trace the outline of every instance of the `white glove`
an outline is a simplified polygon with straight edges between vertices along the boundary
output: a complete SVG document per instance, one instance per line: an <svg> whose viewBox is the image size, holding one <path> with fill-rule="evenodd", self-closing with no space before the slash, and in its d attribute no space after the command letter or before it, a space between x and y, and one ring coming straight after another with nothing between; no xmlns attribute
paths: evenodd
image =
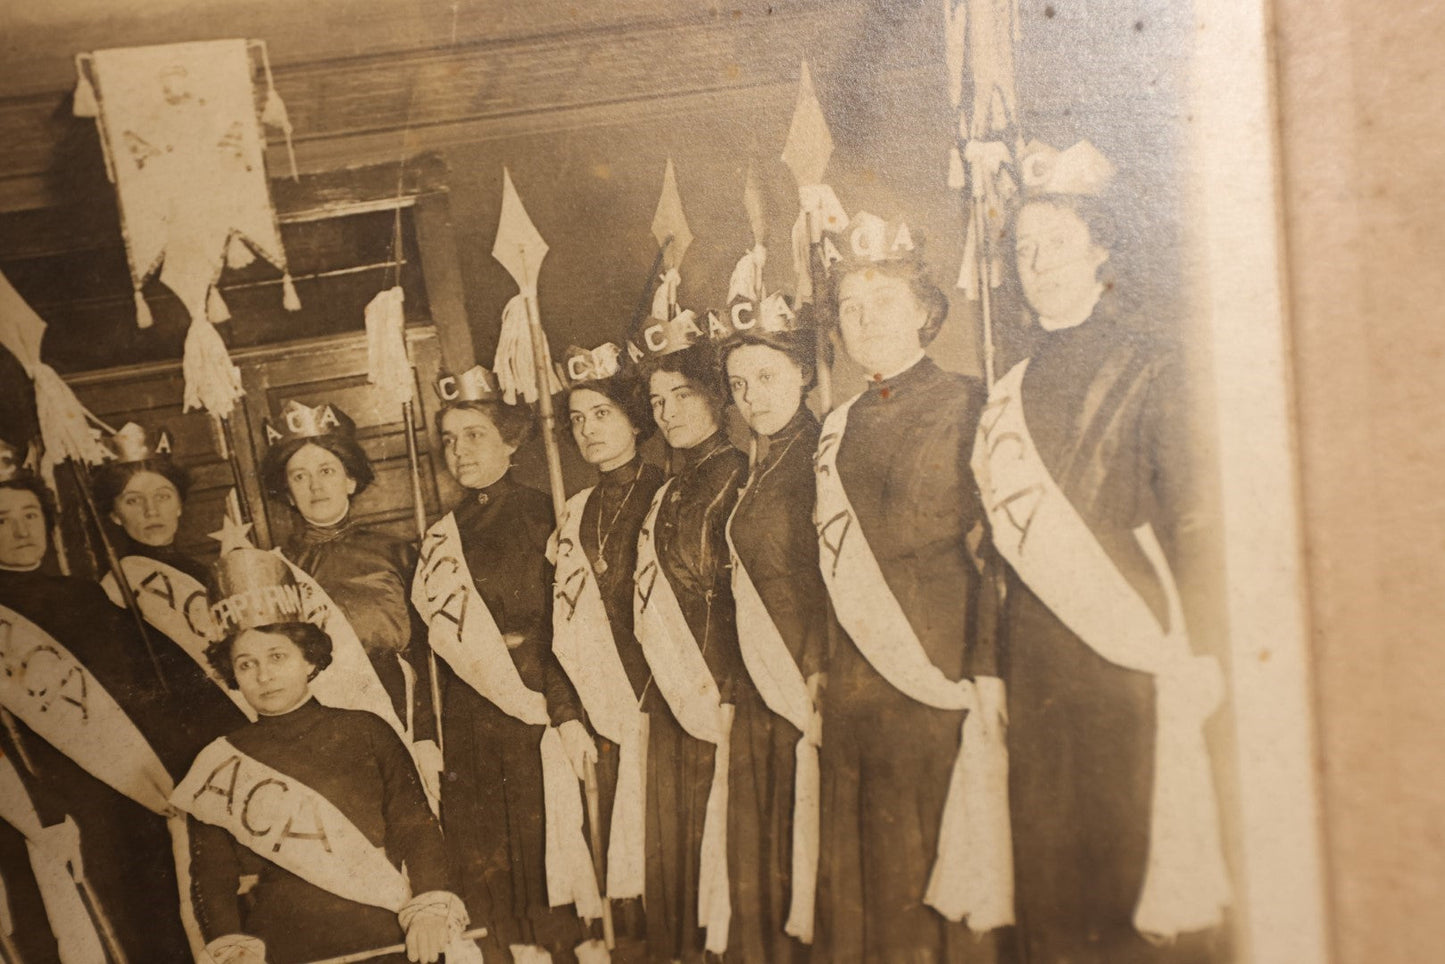
<svg viewBox="0 0 1445 964"><path fill-rule="evenodd" d="M255 937L242 934L232 934L217 938L206 945L205 954L211 964L266 964L266 949L263 941Z"/></svg>
<svg viewBox="0 0 1445 964"><path fill-rule="evenodd" d="M586 766L587 761L597 762L598 754L595 743L582 724L576 720L570 720L561 724L557 729L563 743L564 749L578 779L585 780Z"/></svg>
<svg viewBox="0 0 1445 964"><path fill-rule="evenodd" d="M463 903L455 894L445 891L430 891L415 896L398 911L398 920L406 934L405 945L408 959L417 964L435 964L444 953L449 964L481 964L481 953L473 941L463 939L462 934L470 921Z"/></svg>

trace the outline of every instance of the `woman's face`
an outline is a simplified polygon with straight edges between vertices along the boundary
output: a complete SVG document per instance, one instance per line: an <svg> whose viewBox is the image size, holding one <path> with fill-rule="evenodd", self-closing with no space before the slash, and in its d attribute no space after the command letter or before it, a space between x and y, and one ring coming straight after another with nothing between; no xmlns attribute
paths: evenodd
<svg viewBox="0 0 1445 964"><path fill-rule="evenodd" d="M463 488L481 489L499 480L507 472L516 447L506 443L490 417L476 410L457 408L445 412L441 424L444 455L448 470Z"/></svg>
<svg viewBox="0 0 1445 964"><path fill-rule="evenodd" d="M345 517L350 507L350 498L357 488L357 481L349 475L339 457L332 452L318 445L308 443L296 451L286 464L286 481L293 504L308 523L320 526L335 524Z"/></svg>
<svg viewBox="0 0 1445 964"><path fill-rule="evenodd" d="M0 488L0 568L19 571L33 570L40 565L47 547L47 534L41 503L35 493L21 489Z"/></svg>
<svg viewBox="0 0 1445 964"><path fill-rule="evenodd" d="M659 371L652 374L649 379L650 401L654 418L668 445L675 449L688 449L697 445L718 431L718 414L705 393L683 374L669 371Z"/></svg>
<svg viewBox="0 0 1445 964"><path fill-rule="evenodd" d="M889 377L906 368L916 360L922 349L919 332L928 322L927 308L918 301L906 279L867 268L851 272L842 279L838 291L839 324L844 346L849 355L871 378Z"/></svg>
<svg viewBox="0 0 1445 964"><path fill-rule="evenodd" d="M116 499L110 516L134 542L153 547L167 547L174 543L183 507L180 493L172 482L161 474L150 471L141 471L133 474Z"/></svg>
<svg viewBox="0 0 1445 964"><path fill-rule="evenodd" d="M571 392L569 402L571 431L582 456L588 463L607 471L620 467L631 460L636 451L636 432L624 410L612 399L599 391L579 387Z"/></svg>
<svg viewBox="0 0 1445 964"><path fill-rule="evenodd" d="M808 376L786 353L770 346L747 344L733 350L727 359L727 373L733 401L753 432L760 436L770 436L781 430L795 415L802 403Z"/></svg>
<svg viewBox="0 0 1445 964"><path fill-rule="evenodd" d="M1044 202L1036 202L1023 207L1018 216L1016 228L1017 271L1025 298L1037 314L1042 327L1051 330L1077 325L1087 319L1098 296L1097 268L1108 258L1108 252L1094 243L1088 227L1079 214L1070 208Z"/></svg>
<svg viewBox="0 0 1445 964"><path fill-rule="evenodd" d="M299 706L309 695L309 683L315 671L314 665L306 659L300 648L288 636L256 629L242 631L232 645L231 662L238 686L246 700L258 714L272 716L283 714Z"/></svg>

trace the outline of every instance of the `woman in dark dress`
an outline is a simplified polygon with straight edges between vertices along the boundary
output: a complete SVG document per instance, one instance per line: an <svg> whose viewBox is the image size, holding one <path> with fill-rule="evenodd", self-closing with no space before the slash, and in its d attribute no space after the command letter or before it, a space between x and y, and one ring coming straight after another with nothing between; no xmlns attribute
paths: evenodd
<svg viewBox="0 0 1445 964"><path fill-rule="evenodd" d="M408 542L357 523L352 515L353 503L374 480L373 468L356 439L354 422L339 408L328 403L311 409L292 400L267 434L272 441L261 470L267 493L292 507L302 525L295 527L281 549L288 559L312 576L341 611L355 631L408 737L430 795L436 797L441 760L437 746L424 624L409 602L409 590L416 566L416 549Z"/></svg>
<svg viewBox="0 0 1445 964"><path fill-rule="evenodd" d="M584 933L579 913L600 914L596 879L578 823L553 840L547 833L550 800L544 784L570 780L574 793L587 756L596 761L596 750L581 721L582 705L551 649L553 571L546 551L555 524L548 495L515 482L509 471L513 454L534 430L534 417L526 405L507 405L487 372L479 367L454 380L437 420L448 470L465 491L461 503L427 532L413 597L430 623L430 643L446 666L443 689L445 765L442 800L443 827L470 914L493 931L484 947L489 959L528 961L548 952L555 963L573 960ZM548 861L567 847L566 867ZM559 744L563 752L563 774L556 774ZM568 892L552 893L559 880Z"/></svg>
<svg viewBox="0 0 1445 964"><path fill-rule="evenodd" d="M6 725L0 733L0 751L15 765L42 823L48 827L72 817L79 830L79 844L86 877L126 956L133 961L187 961L192 952L183 921L191 908L182 908L172 831L167 822L167 792L213 735L194 723L185 694L204 694L215 689L193 661L161 640L151 640L155 661L127 612L112 605L94 582L46 574L41 568L54 518L48 491L39 479L23 475L0 482L0 619L6 623L0 657L7 669L0 690ZM237 726L246 719L236 710Z"/></svg>
<svg viewBox="0 0 1445 964"><path fill-rule="evenodd" d="M737 648L725 529L746 469L745 457L731 445L720 425L727 398L711 343L691 344L683 334L698 331L688 312L659 327L668 351L645 359L652 414L668 445L669 478L655 497L639 538L635 622L655 683L643 702L650 721L647 782L647 880L648 936L654 959L692 961L731 948L740 915L730 912L725 843L729 815L719 807L726 798L726 748L737 687L748 685Z"/></svg>
<svg viewBox="0 0 1445 964"><path fill-rule="evenodd" d="M756 456L729 525L740 648L753 685L739 694L733 731L731 796L735 814L762 818L750 827L735 819L729 836L743 960L806 961L812 937L818 839L817 753L822 729L818 706L830 632L827 592L821 578L813 516L815 494L812 461L821 429L803 402L816 373L815 335L810 327L798 327L790 314L781 314L777 331L743 330L722 347L722 359L733 401L752 431ZM804 757L804 783L797 783L799 757Z"/></svg>
<svg viewBox="0 0 1445 964"><path fill-rule="evenodd" d="M1123 964L1223 960L1219 925L1228 896L1213 798L1204 746L1161 753L1156 719L1167 697L1194 704L1194 735L1219 699L1218 669L1212 660L1193 657L1174 577L1195 509L1189 489L1179 356L1163 339L1127 322L1097 276L1109 253L1094 233L1102 215L1096 201L1070 193L1026 200L1015 220L1017 267L1024 295L1042 330L1034 352L995 384L977 445L976 469L989 506L1013 507L1013 513L992 510L994 541L1009 564L1003 667L1009 688L1010 775L1020 936L1027 961ZM1150 802L1173 779L1157 766L1195 768L1186 810L1170 810L1169 837L1186 852L1150 847L1163 817ZM1106 177L1107 163L1096 155L1093 168Z"/></svg>
<svg viewBox="0 0 1445 964"><path fill-rule="evenodd" d="M1006 787L955 764L987 757L1001 769L1003 694L993 663L993 605L982 506L968 463L985 390L978 379L942 370L924 352L946 319L948 300L931 280L910 231L866 213L858 215L850 259L836 267L829 289L845 350L868 376L867 389L829 414L822 431L816 466L821 571L845 636L832 651L823 708L823 834L816 953L832 962L992 962L1000 950L991 930L1012 922L1006 869L1008 848ZM951 809L963 806L981 834L964 846L942 832ZM961 753L972 738L983 756Z"/></svg>
<svg viewBox="0 0 1445 964"><path fill-rule="evenodd" d="M171 439L163 430L151 439L141 425L128 423L108 440L116 458L97 467L91 473L92 490L98 510L120 528L123 536L115 548L119 556L141 556L159 561L184 573L203 587L207 576L206 566L178 550L174 545L190 482L188 473L174 461Z"/></svg>
<svg viewBox="0 0 1445 964"><path fill-rule="evenodd" d="M205 600L206 566L174 547L190 481L187 471L175 462L171 440L164 430L150 436L139 424L129 422L108 440L115 457L92 470L91 486L98 511L121 529L115 549L132 591L167 667L184 654L213 685L189 689L177 695L189 709L187 723L203 743L236 729L251 709L216 676L205 655L210 629ZM100 583L114 606L127 606L114 574L107 572ZM188 670L177 679L197 680L194 670Z"/></svg>
<svg viewBox="0 0 1445 964"><path fill-rule="evenodd" d="M322 629L303 620L301 595L289 568L272 554L247 547L225 552L217 564L210 593L216 622L225 636L208 651L218 674L240 691L258 715L256 721L211 744L199 756L172 799L192 816L191 865L197 916L212 959L227 964L294 964L405 943L406 950L371 960L420 962L482 960L477 947L461 938L468 918L452 883L441 834L404 743L389 725L370 712L321 706L310 694L310 682L331 660L331 640Z"/></svg>
<svg viewBox="0 0 1445 964"><path fill-rule="evenodd" d="M651 676L634 632L633 603L638 531L664 475L658 467L644 461L637 446L655 431L640 375L622 366L619 348L609 343L591 351L570 349L563 363L569 382L567 401L571 432L582 458L598 469L598 483L571 496L558 532L553 613L553 648L578 692L593 729L599 734L597 767L601 824L606 842L605 876L619 942L640 942L646 934L641 897L645 867L644 808L646 721L639 708Z"/></svg>

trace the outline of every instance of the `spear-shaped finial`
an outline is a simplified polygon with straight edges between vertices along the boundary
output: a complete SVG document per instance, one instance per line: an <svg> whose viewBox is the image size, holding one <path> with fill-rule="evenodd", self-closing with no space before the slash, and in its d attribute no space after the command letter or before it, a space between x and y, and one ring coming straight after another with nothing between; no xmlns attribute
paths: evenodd
<svg viewBox="0 0 1445 964"><path fill-rule="evenodd" d="M800 186L820 184L833 150L833 140L816 93L808 64L802 61L798 95L782 157Z"/></svg>
<svg viewBox="0 0 1445 964"><path fill-rule="evenodd" d="M524 294L535 295L540 268L549 248L528 215L515 188L508 169L504 168L503 196L497 235L492 252L493 257L504 266Z"/></svg>
<svg viewBox="0 0 1445 964"><path fill-rule="evenodd" d="M663 268L662 282L654 295L652 316L665 319L670 318L678 312L677 290L680 283L680 266L694 238L683 211L673 162L670 157L666 162L662 189L651 227L652 233L659 246L658 264Z"/></svg>
<svg viewBox="0 0 1445 964"><path fill-rule="evenodd" d="M694 237L685 217L677 184L673 161L670 157L666 162L662 190L651 226L652 234L663 251L663 265L668 269L678 269Z"/></svg>

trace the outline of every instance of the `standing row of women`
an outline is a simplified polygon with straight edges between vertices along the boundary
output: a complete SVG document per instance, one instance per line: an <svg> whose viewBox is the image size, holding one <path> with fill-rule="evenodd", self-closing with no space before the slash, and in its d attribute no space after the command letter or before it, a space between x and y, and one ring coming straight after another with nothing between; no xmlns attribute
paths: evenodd
<svg viewBox="0 0 1445 964"><path fill-rule="evenodd" d="M47 505L44 489L20 477L0 484L0 603L31 621L93 676L164 762L160 804L51 747L8 697L4 749L48 827L72 815L100 898L140 960L180 960L186 943L220 963L303 962L396 943L408 959L586 961L603 958L599 917L610 913L618 960L1157 962L1211 960L1226 889L1207 812L1152 802L1179 774L1162 759L1164 704L1204 706L1209 668L1191 658L1167 553L1184 506L1171 456L1169 354L1116 328L1097 273L1108 256L1073 200L1050 195L1027 202L1016 219L1019 271L1027 301L1053 336L996 387L939 369L925 354L948 312L908 228L861 214L830 273L824 312L869 385L819 423L805 403L819 367L813 318L774 299L736 325L703 322L688 312L653 322L628 345L567 353L570 434L599 481L571 498L557 521L545 496L512 480L510 459L535 429L526 405L509 405L482 368L443 380L437 424L447 468L466 494L414 549L351 524L351 502L372 479L348 418L334 406L289 406L273 429L267 483L303 523L278 556L249 548L232 524L210 582L171 550L185 481L145 443L106 469L96 492L131 541L126 565L150 629L144 636L101 596L107 642L93 655L75 618L95 591L65 578L36 589ZM180 858L141 887L105 886L117 813ZM1098 616L1056 593L1058 570L1109 588L1108 604L1133 620L1128 647L1100 640ZM189 928L133 928L129 907L183 886ZM8 892L45 896L39 867L0 847ZM1184 898L1168 883L1183 861L1212 875ZM1194 850L1158 848L1162 806ZM751 432L746 454L724 432L729 400ZM659 430L666 470L642 460L638 446ZM66 779L99 783L90 814ZM41 939L25 960L67 959ZM590 826L583 788L596 789L598 826ZM1017 474L1025 451L1039 479Z"/></svg>

